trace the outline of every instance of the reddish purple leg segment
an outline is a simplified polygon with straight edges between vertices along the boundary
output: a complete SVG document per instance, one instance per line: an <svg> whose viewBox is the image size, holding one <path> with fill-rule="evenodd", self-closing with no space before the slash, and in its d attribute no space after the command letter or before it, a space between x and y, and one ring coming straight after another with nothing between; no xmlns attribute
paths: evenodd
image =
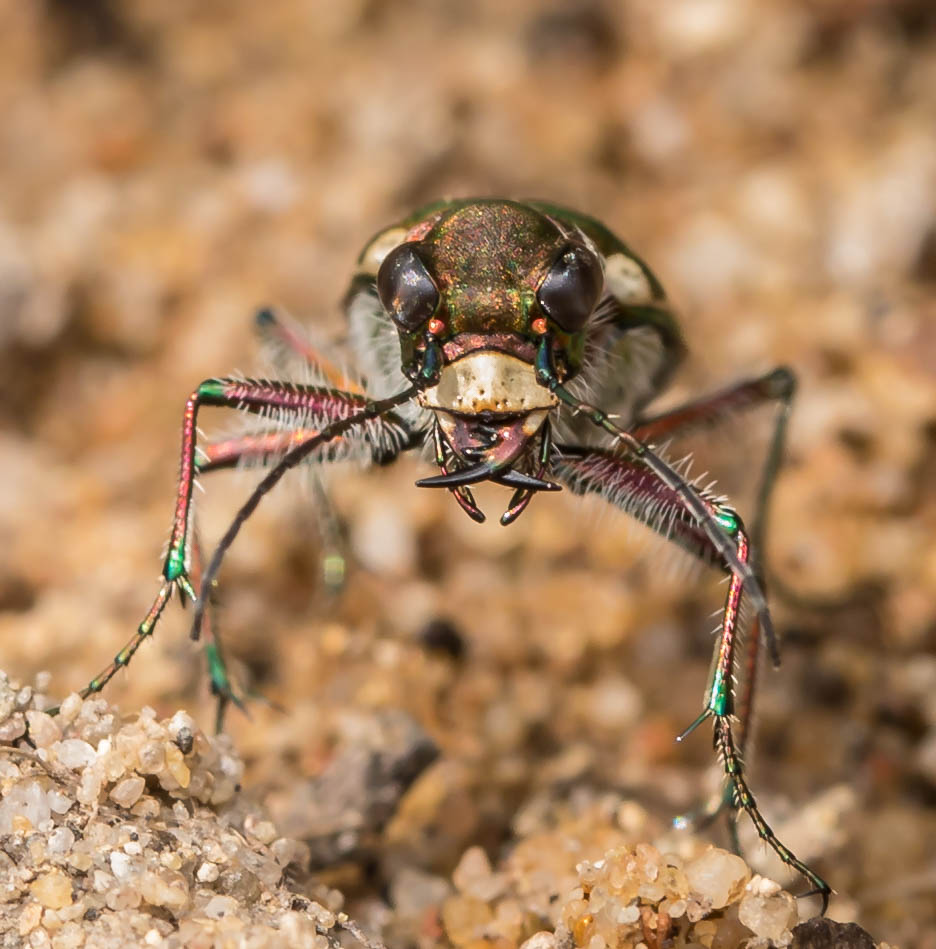
<svg viewBox="0 0 936 949"><path fill-rule="evenodd" d="M278 382L232 379L217 379L202 383L188 399L183 416L182 445L179 484L171 538L163 573L167 582L177 582L185 573L188 552L186 546L194 478L196 471L196 438L198 409L205 405L231 407L254 414L279 413L286 417L295 416L299 429L307 429L312 420L316 429L353 414L366 403L366 396L320 387L310 387ZM195 599L194 594L185 589L186 594Z"/></svg>
<svg viewBox="0 0 936 949"><path fill-rule="evenodd" d="M638 419L632 428L633 434L643 442L655 442L694 427L711 425L717 423L729 415L773 401L790 402L795 388L795 380L789 369L778 368L763 376L743 381L705 397L694 400L660 414Z"/></svg>
<svg viewBox="0 0 936 949"><path fill-rule="evenodd" d="M776 401L780 406L763 466L751 528L752 554L762 583L764 583L763 548L770 498L782 460L787 425L796 386L795 378L789 369L780 367L762 376L747 380L659 415L637 420L633 432L641 441L652 442L679 435L687 430L717 424L727 416ZM756 616L744 644L744 670L743 683L737 706L739 725L738 746L742 754L750 738L753 722L753 710L760 651L760 630Z"/></svg>

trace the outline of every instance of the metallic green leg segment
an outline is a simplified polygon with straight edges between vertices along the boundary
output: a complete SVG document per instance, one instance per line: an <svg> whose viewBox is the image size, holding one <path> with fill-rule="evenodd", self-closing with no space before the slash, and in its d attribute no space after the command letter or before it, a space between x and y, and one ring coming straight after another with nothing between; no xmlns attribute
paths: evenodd
<svg viewBox="0 0 936 949"><path fill-rule="evenodd" d="M212 692L217 697L217 703L215 719L215 733L220 734L223 730L224 718L228 704L232 703L243 710L244 706L243 700L238 697L232 688L219 642L216 638L215 642L207 642L204 647L204 652L208 666Z"/></svg>
<svg viewBox="0 0 936 949"><path fill-rule="evenodd" d="M741 686L740 693L732 698L734 709L733 716L739 727L739 732L735 740L739 755L743 758L744 752L747 747L753 725L753 706L757 680L760 651L759 629L755 618L742 643L745 669L740 678ZM690 827L708 827L724 813L733 851L741 855L741 850L737 830L737 810L731 785L726 783L722 791L699 805L690 812L674 819L674 826L683 829ZM712 714L708 708L709 694L707 690L706 695L706 710L675 740L682 741Z"/></svg>

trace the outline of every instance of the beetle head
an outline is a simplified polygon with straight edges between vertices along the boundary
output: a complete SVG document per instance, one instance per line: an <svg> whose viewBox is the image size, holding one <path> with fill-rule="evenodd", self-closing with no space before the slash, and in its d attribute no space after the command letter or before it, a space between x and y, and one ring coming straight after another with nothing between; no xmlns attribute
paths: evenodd
<svg viewBox="0 0 936 949"><path fill-rule="evenodd" d="M544 337L551 348L551 360L564 380L572 377L581 369L588 321L602 293L604 279L601 258L579 231L573 232L528 205L493 199L449 204L394 235L398 241L383 257L376 275L378 296L399 334L404 372L414 378L428 344L440 347L443 362L435 384L421 392L420 404L433 411L451 449L461 462L498 471L515 463L557 403L555 395L538 380L534 360Z"/></svg>

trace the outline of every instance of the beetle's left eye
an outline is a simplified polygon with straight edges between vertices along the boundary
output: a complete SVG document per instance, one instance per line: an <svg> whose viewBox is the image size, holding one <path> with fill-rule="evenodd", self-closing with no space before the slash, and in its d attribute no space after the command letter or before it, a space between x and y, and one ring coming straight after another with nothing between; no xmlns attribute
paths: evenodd
<svg viewBox="0 0 936 949"><path fill-rule="evenodd" d="M416 330L432 316L438 306L439 292L426 267L410 244L402 244L389 253L381 264L377 274L377 288L380 301L393 320L402 328L411 332Z"/></svg>
<svg viewBox="0 0 936 949"><path fill-rule="evenodd" d="M604 281L601 265L597 257L583 245L569 245L563 250L542 282L537 293L538 302L548 317L568 332L576 332L582 329L598 301Z"/></svg>

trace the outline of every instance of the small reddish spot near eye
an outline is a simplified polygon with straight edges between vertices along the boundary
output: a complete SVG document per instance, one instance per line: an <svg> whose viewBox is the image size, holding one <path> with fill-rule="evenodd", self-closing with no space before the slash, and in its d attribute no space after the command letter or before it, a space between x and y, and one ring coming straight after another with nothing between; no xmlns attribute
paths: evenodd
<svg viewBox="0 0 936 949"><path fill-rule="evenodd" d="M428 323L427 328L430 334L435 335L441 334L445 328L445 324L441 319L435 318L431 318Z"/></svg>
<svg viewBox="0 0 936 949"><path fill-rule="evenodd" d="M547 331L547 321L541 317L533 320L531 324L531 328L533 332L539 335L544 335Z"/></svg>

